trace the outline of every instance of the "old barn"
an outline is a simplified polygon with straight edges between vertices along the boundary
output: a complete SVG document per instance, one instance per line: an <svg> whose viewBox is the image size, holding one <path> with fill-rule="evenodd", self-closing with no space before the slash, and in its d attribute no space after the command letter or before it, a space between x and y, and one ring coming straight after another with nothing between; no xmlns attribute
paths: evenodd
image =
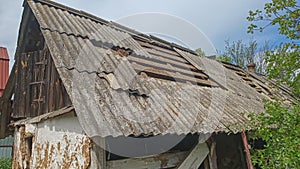
<svg viewBox="0 0 300 169"><path fill-rule="evenodd" d="M192 50L163 40L157 37L141 33L115 23L107 21L87 13L47 0L25 0L14 65L1 101L1 137L14 133L14 145L13 168L99 168L103 169L132 168L167 168L234 169L247 168L244 142L240 134L248 122L247 112L260 113L264 111L263 100L281 99L288 103L293 99L286 87L277 89L274 82L268 80L263 76L230 64L199 56Z"/></svg>

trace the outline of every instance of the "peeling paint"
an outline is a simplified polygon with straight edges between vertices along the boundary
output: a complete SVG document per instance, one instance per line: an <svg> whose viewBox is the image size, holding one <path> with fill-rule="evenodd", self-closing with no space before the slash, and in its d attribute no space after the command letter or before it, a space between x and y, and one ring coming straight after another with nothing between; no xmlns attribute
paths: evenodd
<svg viewBox="0 0 300 169"><path fill-rule="evenodd" d="M85 135L83 133L77 119L74 115L67 115L65 116L59 117L41 122L35 125L30 124L26 124L16 129L15 136L15 143L13 168L80 168L85 169L90 167L91 159L91 140Z"/></svg>
<svg viewBox="0 0 300 169"><path fill-rule="evenodd" d="M26 127L25 126L21 126L17 128L16 129L14 144L14 153L13 168L29 168L31 159L31 148L30 150L31 145L27 145L29 144L28 138L32 138L33 133L26 131ZM34 140L32 139L32 143Z"/></svg>

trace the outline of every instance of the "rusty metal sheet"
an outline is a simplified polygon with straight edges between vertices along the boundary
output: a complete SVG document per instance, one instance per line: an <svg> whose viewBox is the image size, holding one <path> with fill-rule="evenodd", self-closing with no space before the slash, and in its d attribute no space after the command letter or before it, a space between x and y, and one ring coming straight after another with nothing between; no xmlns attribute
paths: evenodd
<svg viewBox="0 0 300 169"><path fill-rule="evenodd" d="M6 48L2 47L0 47L0 97L1 97L3 93L3 89L4 90L8 79L9 71L9 56Z"/></svg>

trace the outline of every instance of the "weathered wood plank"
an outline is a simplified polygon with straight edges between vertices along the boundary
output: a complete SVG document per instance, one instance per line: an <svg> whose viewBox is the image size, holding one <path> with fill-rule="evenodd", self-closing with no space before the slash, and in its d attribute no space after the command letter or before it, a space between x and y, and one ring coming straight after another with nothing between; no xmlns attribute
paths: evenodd
<svg viewBox="0 0 300 169"><path fill-rule="evenodd" d="M166 49L158 46L154 44L142 42L143 41L139 41L139 44L142 46L151 48L156 50L159 51L163 52L169 55L175 55L179 56L178 53L170 49Z"/></svg>
<svg viewBox="0 0 300 169"><path fill-rule="evenodd" d="M214 139L210 139L211 144L210 145L210 152L208 156L210 169L215 169L219 168L217 166L217 161L216 146L216 141L215 143Z"/></svg>
<svg viewBox="0 0 300 169"><path fill-rule="evenodd" d="M5 137L8 130L7 129L8 125L10 121L12 110L11 100L15 90L16 76L16 65L15 63L12 69L8 80L2 96L0 99L0 109L1 113L0 131L0 138L4 138Z"/></svg>
<svg viewBox="0 0 300 169"><path fill-rule="evenodd" d="M50 96L49 98L50 94L49 92L50 90L50 86L51 78L50 80L51 64L51 60L50 56L51 57L49 52L47 48L46 51L47 49L47 54L44 62L45 66L45 83L46 81L45 90L45 112L49 112L49 102Z"/></svg>
<svg viewBox="0 0 300 169"><path fill-rule="evenodd" d="M33 117L70 105L69 100L64 99L69 97L67 97L63 87L62 83L59 79L58 73L54 65L49 52L47 48L43 49L43 50L26 53L21 54L20 56L16 57L15 69L16 75L16 81L14 85L15 87L14 108L13 117L18 118Z"/></svg>
<svg viewBox="0 0 300 169"><path fill-rule="evenodd" d="M50 112L55 110L54 105L55 105L54 102L54 93L55 79L56 75L55 77L56 72L55 67L53 63L53 62L52 60L51 65L49 63L50 71L49 73L50 79L49 83L48 81L49 85L49 100L48 102L49 106L49 110L47 111L51 111Z"/></svg>
<svg viewBox="0 0 300 169"><path fill-rule="evenodd" d="M162 168L160 169L176 167L180 162L184 160L184 159L188 154L188 152L177 152L175 153L166 153L150 157L144 158L131 158L122 160L118 160L108 161L107 164L108 169L122 169L129 168L127 169L140 168L151 168L155 169Z"/></svg>
<svg viewBox="0 0 300 169"><path fill-rule="evenodd" d="M30 55L27 55L28 59L28 71L26 77L26 84L30 84L32 81L32 75L34 67L34 64L32 58L34 56ZM31 90L32 86L28 85L26 89L26 100L25 107L26 105L25 110L26 112L30 112L31 104Z"/></svg>
<svg viewBox="0 0 300 169"><path fill-rule="evenodd" d="M15 72L14 70L15 76L15 81L14 86L15 90L14 94L15 92L14 99L14 106L13 104L14 108L13 115L11 116L15 117L18 116L19 99L20 91L18 89L20 85L18 82L19 80L18 81L20 74L18 73L20 70L20 56L18 55L16 55L16 58L14 66L15 68ZM7 84L6 87L8 86ZM11 72L13 72L12 70Z"/></svg>
<svg viewBox="0 0 300 169"><path fill-rule="evenodd" d="M91 164L90 168L104 169L108 169L107 168L106 152L105 149L106 144L105 142L105 138L96 138L97 140L97 144L93 143L91 153ZM99 144L101 145L96 145Z"/></svg>
<svg viewBox="0 0 300 169"><path fill-rule="evenodd" d="M6 134L8 130L7 130L9 122L10 122L10 114L12 111L12 107L10 106L12 106L10 102L10 99L9 101L7 100L3 101L2 99L1 108L1 119L0 138L3 138L7 136Z"/></svg>
<svg viewBox="0 0 300 169"><path fill-rule="evenodd" d="M199 70L203 70L205 69L195 62L194 59L198 59L200 58L196 58L200 56L194 56L194 55L184 51L182 51L176 48L173 49L184 58L191 64ZM196 57L193 59L190 57Z"/></svg>
<svg viewBox="0 0 300 169"><path fill-rule="evenodd" d="M166 59L170 59L177 62L184 63L184 64L188 63L185 59L178 55L171 55L167 53L157 50L156 50L152 48L146 48L146 51L151 54L154 55L166 58Z"/></svg>
<svg viewBox="0 0 300 169"><path fill-rule="evenodd" d="M163 64L160 62L150 61L152 60L141 59L136 57L130 56L128 59L131 61L138 62L142 64L148 64L146 65L157 67L157 68L166 70L175 72L184 73L193 77L196 76L202 77L204 78L208 78L208 76L204 74L197 72L191 71L190 69L186 69L178 68L169 64Z"/></svg>
<svg viewBox="0 0 300 169"><path fill-rule="evenodd" d="M25 109L26 101L26 88L27 90L26 83L26 76L28 64L27 56L26 54L22 54L21 56L20 71L18 71L19 75L20 73L21 75L18 82L20 85L20 89L19 87L20 93L20 100L19 106L17 110L21 114L26 117L27 113Z"/></svg>
<svg viewBox="0 0 300 169"><path fill-rule="evenodd" d="M200 143L195 146L195 147L190 153L187 157L180 165L177 169L198 169L198 168L204 160L209 153L209 151L208 147L206 143Z"/></svg>
<svg viewBox="0 0 300 169"><path fill-rule="evenodd" d="M192 65L188 63L184 63L172 60L168 58L162 57L161 55L157 55L150 52L148 53L152 54L152 58L150 59L154 59L158 61L159 62L163 62L172 64L178 67L181 67L193 70L196 71L194 70L198 70L197 68Z"/></svg>
<svg viewBox="0 0 300 169"><path fill-rule="evenodd" d="M210 81L204 80L198 78L186 76L178 73L166 72L160 70L154 69L150 67L143 66L136 63L132 63L134 69L140 72L146 72L155 74L172 78L176 78L177 80L181 80L188 81L201 84L204 85L215 87L217 87L219 86L215 83Z"/></svg>

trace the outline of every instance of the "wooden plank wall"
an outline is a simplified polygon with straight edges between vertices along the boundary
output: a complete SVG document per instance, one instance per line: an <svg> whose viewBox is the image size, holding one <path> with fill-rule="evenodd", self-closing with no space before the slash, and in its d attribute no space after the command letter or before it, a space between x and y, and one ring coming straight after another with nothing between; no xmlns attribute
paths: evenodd
<svg viewBox="0 0 300 169"><path fill-rule="evenodd" d="M16 66L17 71L15 89L13 118L18 118L33 117L60 109L61 108L71 105L71 102L65 89L60 78L50 54L49 50L46 47L44 50L36 51L22 54L16 57Z"/></svg>

